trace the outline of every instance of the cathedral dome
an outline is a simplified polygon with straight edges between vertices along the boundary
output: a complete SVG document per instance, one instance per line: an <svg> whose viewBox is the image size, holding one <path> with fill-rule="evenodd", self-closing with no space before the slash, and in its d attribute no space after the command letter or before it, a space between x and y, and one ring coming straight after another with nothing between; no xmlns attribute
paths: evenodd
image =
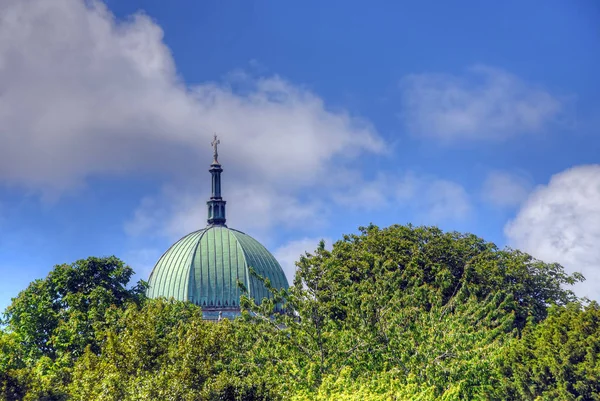
<svg viewBox="0 0 600 401"><path fill-rule="evenodd" d="M271 296L262 282L250 274L250 268L254 269L259 275L268 279L274 288L288 288L288 283L282 268L270 252L256 240L242 232L225 226L225 202L221 197L221 187L220 176L222 169L217 160L217 146L219 142L215 136L214 147L214 160L209 171L212 175L212 195L208 203L208 226L185 236L170 247L157 262L149 278L148 298L167 297L182 301L189 301L202 307L205 318L214 319L218 316L233 317L239 313L239 307L241 291L238 281L244 284L250 296L258 303Z"/></svg>
<svg viewBox="0 0 600 401"><path fill-rule="evenodd" d="M250 236L240 231L221 226L211 226L184 236L167 250L158 261L150 277L148 294L150 298L163 297L192 302L206 309L239 309L239 302L241 291L238 285L238 281L244 284L252 298L257 302L270 295L262 283L249 273L250 266L260 275L269 279L274 288L287 288L288 284L282 269L276 260L266 248Z"/></svg>

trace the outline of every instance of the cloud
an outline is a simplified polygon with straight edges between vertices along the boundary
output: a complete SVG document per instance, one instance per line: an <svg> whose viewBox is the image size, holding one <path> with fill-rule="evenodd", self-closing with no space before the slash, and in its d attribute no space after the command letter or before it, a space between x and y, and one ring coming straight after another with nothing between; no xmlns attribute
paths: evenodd
<svg viewBox="0 0 600 401"><path fill-rule="evenodd" d="M222 135L223 159L232 175L245 182L277 184L281 187L311 185L331 163L352 159L362 152L383 152L384 144L372 125L343 111L329 111L319 96L278 76L252 77L246 74L234 74L230 81L204 83L189 88L178 76L171 52L164 43L162 29L142 12L124 21L116 20L102 2L73 0L6 0L0 3L0 142L0 182L57 194L82 184L91 176L166 174L179 177L182 181L195 179L196 171L209 163L208 143L214 131Z"/></svg>
<svg viewBox="0 0 600 401"><path fill-rule="evenodd" d="M304 238L291 241L283 245L274 251L274 255L281 265L285 273L290 285L292 285L296 270L295 262L299 260L301 255L307 252L314 253L321 239L325 240L326 246L327 249L331 249L332 242L330 238Z"/></svg>
<svg viewBox="0 0 600 401"><path fill-rule="evenodd" d="M223 197L227 202L227 223L230 227L250 233L255 237L268 240L271 232L275 228L281 230L288 229L300 232L321 228L327 212L318 200L302 200L298 197L266 186L254 186L243 183L231 183L227 185L225 181ZM126 233L133 236L158 234L159 237L165 237L171 240L176 240L186 234L206 226L207 214L206 200L210 197L208 191L199 191L195 188L184 190L167 185L157 196L144 198L131 218L124 226ZM207 172L205 186L209 186L210 178Z"/></svg>
<svg viewBox="0 0 600 401"><path fill-rule="evenodd" d="M388 186L393 179L383 173L379 173L375 179L371 180L364 180L359 173L355 172L353 173L348 173L348 180L342 188L337 190L332 196L335 203L346 208L364 210L369 211L388 207L390 202Z"/></svg>
<svg viewBox="0 0 600 401"><path fill-rule="evenodd" d="M460 184L445 180L435 180L429 184L424 201L426 206L428 219L438 222L439 221L448 219L461 220L467 217L471 209L469 197L465 190Z"/></svg>
<svg viewBox="0 0 600 401"><path fill-rule="evenodd" d="M600 165L586 165L572 168L553 176L548 185L536 188L523 205L515 218L506 225L505 233L511 245L523 250L544 261L561 263L570 272L581 272L587 280L574 286L578 295L600 300L600 291L598 285L600 281L600 202Z"/></svg>
<svg viewBox="0 0 600 401"><path fill-rule="evenodd" d="M485 201L497 207L509 207L518 206L526 199L532 188L532 184L529 178L519 174L501 171L494 171L489 173L484 182L482 192L482 196Z"/></svg>
<svg viewBox="0 0 600 401"><path fill-rule="evenodd" d="M370 211L396 207L410 207L427 223L436 224L443 221L464 219L468 216L472 209L470 198L463 186L456 182L439 178L434 176L407 171L399 174L393 174L381 172L372 180L366 180L358 174L349 173L348 185L336 190L332 196L333 201L338 205L354 209Z"/></svg>
<svg viewBox="0 0 600 401"><path fill-rule="evenodd" d="M564 111L565 106L564 101L541 88L527 83L505 71L487 66L478 65L469 69L465 76L456 76L444 74L415 74L405 77L401 84L403 95L403 120L412 135L449 140L497 140L520 134L534 133L542 131L550 124L556 122Z"/></svg>
<svg viewBox="0 0 600 401"><path fill-rule="evenodd" d="M415 217L425 224L437 224L448 221L461 221L468 217L472 210L471 200L464 187L455 182L426 175L420 175L410 171L397 175L381 173L373 180L368 180L355 171L340 171L332 177L323 180L306 194L279 186L264 185L232 180L226 174L222 176L224 198L227 202L227 226L249 233L266 244L277 244L276 231L280 234L286 232L290 235L311 237L328 226L328 217L339 207L353 210L380 211L395 208L408 208L413 210ZM125 232L131 236L147 236L163 238L173 241L206 225L207 213L206 201L209 196L209 175L206 171L203 185L199 187L164 186L158 194L144 198L124 226Z"/></svg>
<svg viewBox="0 0 600 401"><path fill-rule="evenodd" d="M232 226L266 239L276 230L287 229L311 237L326 221L333 192L341 194L333 207L353 202L349 197L363 181L368 185L359 195L364 205L392 205L399 200L421 204L416 194L424 193L427 201L423 204L441 219L445 213L453 217L464 214L448 205L465 200L458 185L419 176L409 191L405 175L382 177L371 184L359 173L350 180L333 181L352 169L352 164L364 153L385 154L387 145L368 121L339 109L330 110L322 98L307 88L275 75L257 76L238 70L219 82L206 82L193 86L186 85L178 75L172 54L163 41L163 30L145 14L139 13L126 20L117 20L101 1L65 0L5 0L0 3L0 143L0 185L10 185L56 195L85 184L90 177L135 176L151 177L170 184L143 199L124 228L131 236L155 234L173 239L205 225L209 175L207 171L211 156L209 145L214 131L220 135L222 144L220 160L224 167L224 195L228 202L228 220ZM130 255L142 268L153 255L142 247Z"/></svg>

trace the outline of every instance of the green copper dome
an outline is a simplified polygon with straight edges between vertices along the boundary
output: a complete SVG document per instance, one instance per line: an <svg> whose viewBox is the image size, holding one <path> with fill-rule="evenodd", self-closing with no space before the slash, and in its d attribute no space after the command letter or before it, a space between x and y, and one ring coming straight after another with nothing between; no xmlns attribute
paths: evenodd
<svg viewBox="0 0 600 401"><path fill-rule="evenodd" d="M288 284L282 268L269 251L256 240L242 232L222 226L213 226L188 234L173 245L159 259L150 276L148 294L150 298L164 297L193 302L205 309L239 309L241 291L237 284L238 280L245 285L251 297L257 302L270 295L262 282L250 275L249 267L253 268L259 275L269 278L272 285L277 288L287 288Z"/></svg>
<svg viewBox="0 0 600 401"><path fill-rule="evenodd" d="M280 265L270 252L257 241L245 233L226 227L225 202L221 196L221 166L218 161L217 146L219 142L216 137L212 143L214 150L214 159L209 170L212 177L212 195L207 203L208 211L207 227L184 236L167 250L157 262L149 278L148 297L153 298L163 297L192 302L202 307L205 318L212 319L219 317L233 317L239 314L239 307L241 291L238 281L244 284L250 295L257 303L271 296L262 282L250 274L250 266L261 276L269 279L272 286L279 289L288 287L287 279Z"/></svg>

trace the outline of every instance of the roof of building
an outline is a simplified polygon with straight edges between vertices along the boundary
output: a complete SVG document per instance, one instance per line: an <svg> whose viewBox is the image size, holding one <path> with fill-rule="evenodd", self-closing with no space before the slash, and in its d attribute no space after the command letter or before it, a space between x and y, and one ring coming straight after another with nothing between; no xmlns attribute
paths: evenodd
<svg viewBox="0 0 600 401"><path fill-rule="evenodd" d="M270 295L262 283L248 271L251 266L258 274L269 279L272 285L277 288L287 288L288 284L283 271L278 262L264 246L245 233L222 226L211 226L204 229L188 234L173 245L161 257L154 268L149 280L148 296L152 298L165 297L185 301L189 301L208 309L216 308L220 309L239 308L241 291L237 281L244 284L252 298L257 302Z"/></svg>
<svg viewBox="0 0 600 401"><path fill-rule="evenodd" d="M163 297L192 302L206 309L239 309L241 291L238 281L244 284L250 296L258 303L271 296L262 282L250 274L250 266L261 276L269 279L272 286L276 288L288 288L288 283L282 268L270 252L256 240L244 233L226 226L225 211L226 202L221 198L221 182L220 177L222 169L217 159L217 146L220 142L215 137L213 142L214 152L214 160L209 171L212 177L212 194L208 202L208 226L185 236L170 247L157 262L150 276L147 295L152 298Z"/></svg>

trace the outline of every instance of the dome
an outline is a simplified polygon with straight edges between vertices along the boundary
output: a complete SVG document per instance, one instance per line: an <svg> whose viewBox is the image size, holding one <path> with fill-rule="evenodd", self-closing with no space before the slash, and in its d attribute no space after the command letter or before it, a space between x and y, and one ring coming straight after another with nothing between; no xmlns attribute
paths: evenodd
<svg viewBox="0 0 600 401"><path fill-rule="evenodd" d="M268 278L274 288L287 288L288 284L284 273L278 262L267 249L256 240L243 232L222 226L211 226L186 235L170 247L157 262L149 278L149 288L147 294L150 298L166 297L184 301L189 301L201 306L203 310L215 309L224 310L239 310L239 306L241 291L238 285L238 281L244 284L249 294L257 303L270 296L263 283L249 273L250 266L262 277Z"/></svg>
<svg viewBox="0 0 600 401"><path fill-rule="evenodd" d="M214 160L209 169L212 177L212 194L207 202L208 210L208 225L204 228L186 235L170 247L160 258L151 273L148 282L147 296L151 298L167 297L182 301L189 301L202 307L203 315L206 319L216 319L222 317L234 317L239 314L239 307L241 291L237 282L243 283L248 291L250 297L257 303L271 296L264 284L250 273L251 267L261 276L268 279L273 287L279 289L288 288L288 283L282 268L274 257L264 246L247 234L226 226L225 209L226 203L221 196L221 166L218 161L217 146L220 142L216 137L212 143L214 150Z"/></svg>

